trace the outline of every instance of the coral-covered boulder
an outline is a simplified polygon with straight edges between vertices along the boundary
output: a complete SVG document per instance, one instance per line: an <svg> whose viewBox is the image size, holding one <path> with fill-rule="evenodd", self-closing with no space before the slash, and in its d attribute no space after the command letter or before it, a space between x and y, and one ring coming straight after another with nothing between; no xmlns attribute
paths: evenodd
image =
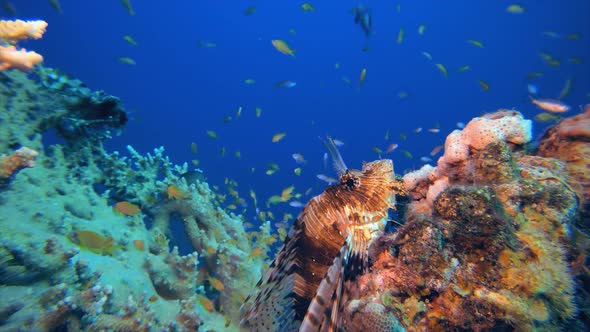
<svg viewBox="0 0 590 332"><path fill-rule="evenodd" d="M568 181L573 188L578 192L583 201L581 204L582 208L581 227L585 229L590 229L590 119L590 103L585 108L583 113L572 117L566 118L547 130L542 138L538 148L538 156L555 158L566 162L566 166L568 177Z"/></svg>

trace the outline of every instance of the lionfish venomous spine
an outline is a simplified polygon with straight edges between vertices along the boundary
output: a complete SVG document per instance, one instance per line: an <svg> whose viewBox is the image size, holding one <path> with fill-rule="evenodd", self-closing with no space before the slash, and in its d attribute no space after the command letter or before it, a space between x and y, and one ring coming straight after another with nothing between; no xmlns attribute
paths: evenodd
<svg viewBox="0 0 590 332"><path fill-rule="evenodd" d="M368 268L368 259L367 250L372 240L382 233L389 209L395 206L395 194L403 192L402 184L394 179L393 164L391 160L380 160L363 164L362 170L346 169L337 152L330 151L340 163L340 175L338 184L327 187L323 193L311 199L302 210L281 249L263 277L256 286L255 290L246 300L242 308L241 328L250 331L334 331L340 327L339 313L346 297L346 282L353 279Z"/></svg>

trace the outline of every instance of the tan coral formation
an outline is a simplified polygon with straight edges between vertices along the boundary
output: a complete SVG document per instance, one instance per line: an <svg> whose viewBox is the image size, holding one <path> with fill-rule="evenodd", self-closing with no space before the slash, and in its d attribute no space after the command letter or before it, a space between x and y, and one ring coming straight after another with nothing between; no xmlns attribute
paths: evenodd
<svg viewBox="0 0 590 332"><path fill-rule="evenodd" d="M559 330L570 327L580 329L583 323L572 320L577 314L575 286L576 280L570 269L571 255L571 224L578 214L578 198L567 177L567 163L557 159L528 155L521 146L530 140L530 126L517 111L501 111L473 120L462 133L458 131L448 137L444 156L439 159L437 167L426 166L422 169L403 176L410 195L405 217L405 224L394 233L383 236L371 250L373 264L371 272L361 277L355 287L358 300L347 304L348 312L355 312L373 302L385 307L381 318L374 323L390 320L393 314L404 329L418 331L518 329L523 330ZM364 326L370 321L364 316L349 315L347 323L349 327ZM484 135L488 145L476 144L478 135Z"/></svg>
<svg viewBox="0 0 590 332"><path fill-rule="evenodd" d="M22 147L7 156L8 155L4 155L0 156L0 186L7 183L17 172L25 168L30 168L35 166L35 159L39 153L34 150L27 147Z"/></svg>
<svg viewBox="0 0 590 332"><path fill-rule="evenodd" d="M40 39L45 32L47 25L45 21L38 20L32 21L15 20L11 21L7 20L0 20L0 40L9 45L0 45L0 70L4 70L14 68L23 71L29 71L36 65L43 61L43 57L38 53L24 49L17 49L15 45L18 41L29 39Z"/></svg>

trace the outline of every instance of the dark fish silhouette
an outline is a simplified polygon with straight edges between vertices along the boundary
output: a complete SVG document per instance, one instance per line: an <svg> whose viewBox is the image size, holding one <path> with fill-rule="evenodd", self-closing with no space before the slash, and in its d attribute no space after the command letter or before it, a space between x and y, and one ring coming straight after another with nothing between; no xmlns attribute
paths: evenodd
<svg viewBox="0 0 590 332"><path fill-rule="evenodd" d="M355 23L360 25L364 32L367 37L371 35L372 31L372 18L370 9L366 8L365 6L361 4L352 9L352 12L355 16Z"/></svg>

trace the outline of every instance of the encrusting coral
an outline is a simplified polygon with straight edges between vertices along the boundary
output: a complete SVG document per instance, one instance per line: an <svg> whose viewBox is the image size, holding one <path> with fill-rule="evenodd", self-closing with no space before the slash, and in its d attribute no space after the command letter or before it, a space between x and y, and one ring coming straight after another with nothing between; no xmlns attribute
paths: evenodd
<svg viewBox="0 0 590 332"><path fill-rule="evenodd" d="M579 200L566 171L567 163L561 160L527 154L522 146L531 140L531 125L518 112L502 110L473 120L461 131L454 132L447 138L444 155L438 160L438 167L426 166L403 177L410 195L405 212L404 225L391 234L384 235L370 251L373 263L371 272L361 277L354 287L354 300L345 304L346 325L351 328L361 327L366 330L381 331L396 329L419 330L490 330L494 329L541 330L583 329L583 323L571 319L579 313L575 303L582 303L575 291L575 277L570 271L571 224L579 214ZM374 308L378 316L354 315L362 308Z"/></svg>
<svg viewBox="0 0 590 332"><path fill-rule="evenodd" d="M24 49L17 49L15 45L17 42L27 39L40 39L45 31L48 24L44 21L38 20L34 21L12 20L0 20L0 71L13 68L23 71L30 71L36 65L43 61L43 57L38 53Z"/></svg>
<svg viewBox="0 0 590 332"><path fill-rule="evenodd" d="M583 210L590 211L590 165L588 161L590 160L590 104L588 104L582 113L563 120L552 127L544 134L540 141L538 149L538 155L545 157L556 158L566 162L566 170L573 179L570 183L574 189L578 192L583 200L580 204L585 207ZM584 214L580 219L579 226L590 231L590 214Z"/></svg>

